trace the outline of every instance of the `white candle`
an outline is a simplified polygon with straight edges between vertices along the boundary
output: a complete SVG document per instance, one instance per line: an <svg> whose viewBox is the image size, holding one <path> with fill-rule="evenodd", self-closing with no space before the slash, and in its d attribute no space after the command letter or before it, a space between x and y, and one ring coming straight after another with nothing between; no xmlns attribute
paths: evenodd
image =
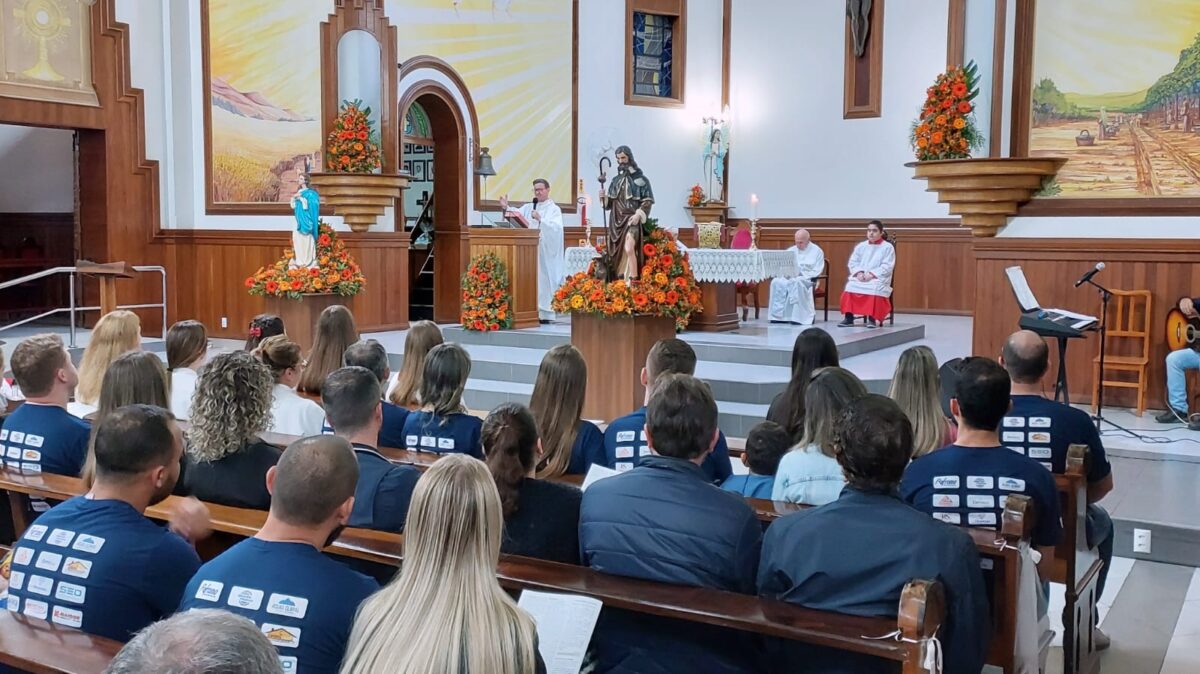
<svg viewBox="0 0 1200 674"><path fill-rule="evenodd" d="M757 220L757 211L758 207L759 199L756 194L751 194L751 220Z"/></svg>

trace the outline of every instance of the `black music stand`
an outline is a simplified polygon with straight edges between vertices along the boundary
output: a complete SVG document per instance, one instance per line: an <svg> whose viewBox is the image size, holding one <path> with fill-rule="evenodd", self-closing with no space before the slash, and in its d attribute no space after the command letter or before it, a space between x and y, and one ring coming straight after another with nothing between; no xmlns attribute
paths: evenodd
<svg viewBox="0 0 1200 674"><path fill-rule="evenodd" d="M1107 345L1107 323L1109 303L1112 297L1111 291L1088 278L1085 282L1099 290L1102 302L1102 309L1099 330L1100 337L1099 374L1102 380L1104 375ZM1134 438L1139 438L1138 434L1104 417L1104 395L1105 387L1102 382L1098 387L1096 406L1096 413L1090 416L1096 425L1098 431L1100 431L1102 423L1106 423L1127 434Z"/></svg>
<svg viewBox="0 0 1200 674"><path fill-rule="evenodd" d="M1022 318L1018 327L1030 330L1045 338L1049 337L1057 340L1059 365L1056 377L1054 400L1069 405L1068 379L1066 362L1068 338L1084 338L1083 334L1077 330L1072 330L1073 334L1068 334L1063 330L1052 330L1039 327L1039 323L1050 323L1047 319L1048 312L1042 309L1030 290L1020 266L1006 269L1010 285L1022 314ZM1015 275L1011 270L1016 269Z"/></svg>

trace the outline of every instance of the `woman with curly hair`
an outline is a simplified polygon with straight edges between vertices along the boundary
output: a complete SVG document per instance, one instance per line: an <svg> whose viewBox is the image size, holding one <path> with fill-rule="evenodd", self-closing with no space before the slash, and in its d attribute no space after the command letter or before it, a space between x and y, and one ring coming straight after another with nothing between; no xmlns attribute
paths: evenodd
<svg viewBox="0 0 1200 674"><path fill-rule="evenodd" d="M239 351L220 354L212 359L200 375L191 408L191 417L182 483L184 492L202 500L231 506L267 510L270 505L270 495L265 486L266 472L279 461L281 450L264 442L260 436L270 424L274 379L269 368L248 352Z"/></svg>

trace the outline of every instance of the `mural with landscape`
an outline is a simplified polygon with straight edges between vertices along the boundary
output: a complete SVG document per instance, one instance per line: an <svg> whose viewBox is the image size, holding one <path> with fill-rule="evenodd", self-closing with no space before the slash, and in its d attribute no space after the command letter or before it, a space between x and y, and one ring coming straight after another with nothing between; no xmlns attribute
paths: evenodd
<svg viewBox="0 0 1200 674"><path fill-rule="evenodd" d="M1057 188L1051 191L1061 197L1200 197L1200 3L1190 0L1052 0L1037 3L1034 46L1032 108L1029 148L1032 156L1066 156L1070 160L1057 176Z"/></svg>

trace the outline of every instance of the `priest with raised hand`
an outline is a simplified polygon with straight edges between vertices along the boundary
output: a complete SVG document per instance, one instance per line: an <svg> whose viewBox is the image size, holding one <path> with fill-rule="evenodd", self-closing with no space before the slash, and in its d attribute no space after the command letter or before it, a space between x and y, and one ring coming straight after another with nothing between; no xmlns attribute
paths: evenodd
<svg viewBox="0 0 1200 674"><path fill-rule="evenodd" d="M849 276L840 304L845 318L837 327L849 327L853 325L856 315L866 316L868 329L878 327L891 312L892 279L895 265L895 250L892 244L887 240L883 223L874 219L867 226L867 240L856 245L848 262Z"/></svg>
<svg viewBox="0 0 1200 674"><path fill-rule="evenodd" d="M539 230L538 272L538 305L539 323L550 324L556 317L551 305L554 294L563 282L565 274L564 226L561 208L550 198L550 184L546 179L538 178L533 181L533 200L517 209L530 228ZM505 195L499 200L506 214L510 209L508 199Z"/></svg>
<svg viewBox="0 0 1200 674"><path fill-rule="evenodd" d="M798 272L794 277L772 279L770 286L769 317L772 323L789 323L801 325L811 325L815 319L815 306L813 294L816 278L824 272L825 258L822 248L811 241L811 236L806 229L801 228L794 233L794 245L788 249L795 256Z"/></svg>

